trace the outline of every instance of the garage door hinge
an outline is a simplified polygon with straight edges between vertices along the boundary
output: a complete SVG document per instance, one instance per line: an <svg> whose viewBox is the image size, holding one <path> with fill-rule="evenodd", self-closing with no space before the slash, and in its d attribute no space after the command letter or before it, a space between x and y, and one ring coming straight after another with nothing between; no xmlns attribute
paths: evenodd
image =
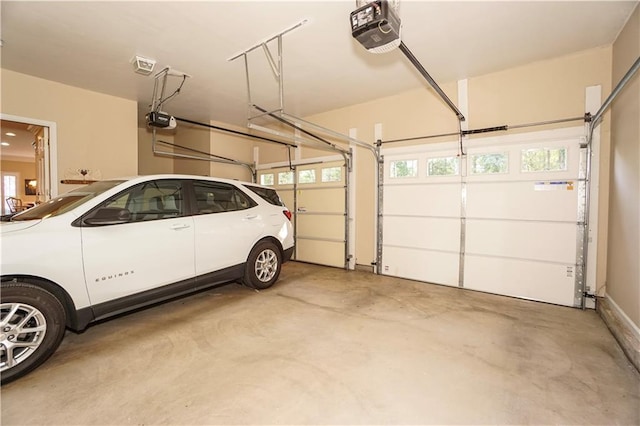
<svg viewBox="0 0 640 426"><path fill-rule="evenodd" d="M583 297L592 299L596 299L597 298L595 294L585 293L587 292L583 293Z"/></svg>

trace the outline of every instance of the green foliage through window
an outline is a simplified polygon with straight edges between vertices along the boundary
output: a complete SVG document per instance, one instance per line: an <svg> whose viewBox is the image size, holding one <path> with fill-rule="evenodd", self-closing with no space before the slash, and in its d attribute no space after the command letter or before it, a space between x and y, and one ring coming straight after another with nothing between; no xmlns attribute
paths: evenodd
<svg viewBox="0 0 640 426"><path fill-rule="evenodd" d="M342 167L337 166L339 167L322 168L322 182L338 182L342 181Z"/></svg>
<svg viewBox="0 0 640 426"><path fill-rule="evenodd" d="M527 172L554 171L562 171L567 170L567 152L566 148L534 148L530 149L525 149L521 151L521 172Z"/></svg>
<svg viewBox="0 0 640 426"><path fill-rule="evenodd" d="M418 160L399 160L395 161L390 161L390 177L393 178L414 177L418 177Z"/></svg>
<svg viewBox="0 0 640 426"><path fill-rule="evenodd" d="M315 170L311 169L312 170L303 170L299 171L298 178L298 182L301 184L311 183L315 183L316 181Z"/></svg>
<svg viewBox="0 0 640 426"><path fill-rule="evenodd" d="M260 176L260 183L261 185L270 186L274 184L274 174L270 173L272 174L264 174Z"/></svg>
<svg viewBox="0 0 640 426"><path fill-rule="evenodd" d="M294 182L294 175L292 171L287 171L289 172L282 172L278 173L278 184L281 185L293 184Z"/></svg>
<svg viewBox="0 0 640 426"><path fill-rule="evenodd" d="M427 161L427 176L442 176L459 175L459 164L458 157L451 157L429 158Z"/></svg>
<svg viewBox="0 0 640 426"><path fill-rule="evenodd" d="M491 153L489 154L477 154L471 156L471 174L487 174L504 173L508 172L508 153Z"/></svg>

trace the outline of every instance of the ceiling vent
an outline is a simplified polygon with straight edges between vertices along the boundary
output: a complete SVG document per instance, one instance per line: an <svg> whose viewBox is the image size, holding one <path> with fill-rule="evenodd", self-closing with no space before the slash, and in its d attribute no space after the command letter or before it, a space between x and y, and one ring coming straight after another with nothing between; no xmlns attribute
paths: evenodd
<svg viewBox="0 0 640 426"><path fill-rule="evenodd" d="M144 75L150 75L153 71L156 61L152 59L146 58L139 56L135 56L132 61L134 68L135 72Z"/></svg>

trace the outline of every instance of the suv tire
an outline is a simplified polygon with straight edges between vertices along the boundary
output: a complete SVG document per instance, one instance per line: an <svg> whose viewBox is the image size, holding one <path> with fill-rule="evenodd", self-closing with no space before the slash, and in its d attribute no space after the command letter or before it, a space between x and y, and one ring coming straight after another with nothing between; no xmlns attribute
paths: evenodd
<svg viewBox="0 0 640 426"><path fill-rule="evenodd" d="M22 281L2 282L0 304L0 363L1 383L8 383L28 373L40 365L53 354L61 342L65 332L66 316L65 309L59 300L51 293L35 285Z"/></svg>
<svg viewBox="0 0 640 426"><path fill-rule="evenodd" d="M272 242L268 241L260 241L252 250L247 260L243 282L247 286L259 290L271 287L277 280L281 271L282 257L280 249Z"/></svg>

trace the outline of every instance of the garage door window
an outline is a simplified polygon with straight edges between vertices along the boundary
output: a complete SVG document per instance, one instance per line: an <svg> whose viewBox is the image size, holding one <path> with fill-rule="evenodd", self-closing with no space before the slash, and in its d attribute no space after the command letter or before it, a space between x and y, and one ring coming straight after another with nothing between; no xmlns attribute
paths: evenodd
<svg viewBox="0 0 640 426"><path fill-rule="evenodd" d="M270 186L274 185L274 174L272 173L270 174L264 174L260 176L260 184L266 186Z"/></svg>
<svg viewBox="0 0 640 426"><path fill-rule="evenodd" d="M315 170L300 170L298 176L298 181L300 184L304 184L315 183L316 179Z"/></svg>
<svg viewBox="0 0 640 426"><path fill-rule="evenodd" d="M323 168L322 171L322 182L338 182L342 181L342 168L340 167L332 167L328 168Z"/></svg>
<svg viewBox="0 0 640 426"><path fill-rule="evenodd" d="M293 184L294 182L294 175L292 171L287 171L289 172L282 172L278 173L278 184L281 185Z"/></svg>
<svg viewBox="0 0 640 426"><path fill-rule="evenodd" d="M471 174L493 174L508 173L508 153L504 152L505 153L499 153L477 154L471 156Z"/></svg>
<svg viewBox="0 0 640 426"><path fill-rule="evenodd" d="M457 157L452 156L450 157L429 158L427 161L427 176L450 176L459 174L459 162Z"/></svg>
<svg viewBox="0 0 640 426"><path fill-rule="evenodd" d="M412 159L410 160L399 160L390 162L390 178L399 178L418 177L418 160Z"/></svg>
<svg viewBox="0 0 640 426"><path fill-rule="evenodd" d="M527 172L561 171L567 171L567 148L532 148L530 149L523 149L521 152L521 172Z"/></svg>

